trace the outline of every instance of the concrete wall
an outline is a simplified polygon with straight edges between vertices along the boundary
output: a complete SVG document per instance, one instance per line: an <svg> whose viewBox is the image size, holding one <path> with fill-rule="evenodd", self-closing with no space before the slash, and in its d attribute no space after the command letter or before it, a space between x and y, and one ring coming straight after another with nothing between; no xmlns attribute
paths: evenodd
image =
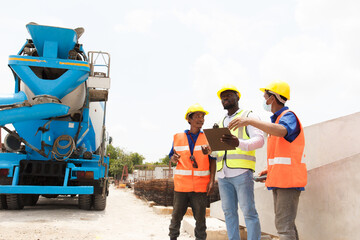
<svg viewBox="0 0 360 240"><path fill-rule="evenodd" d="M168 178L169 174L169 167L155 167L155 169L154 170L134 170L134 174L134 178L138 180L146 180L157 179L161 179ZM172 167L172 171L170 173L172 177L172 173L175 168L176 167ZM138 172L135 173L135 171L136 171Z"/></svg>
<svg viewBox="0 0 360 240"><path fill-rule="evenodd" d="M157 179L161 179L168 178L169 174L169 167L156 167L154 171L154 178ZM172 170L176 168L174 167L173 167Z"/></svg>
<svg viewBox="0 0 360 240"><path fill-rule="evenodd" d="M311 240L318 239L335 240L360 239L360 143L359 139L360 133L360 112L314 125L305 128L306 147L305 148L305 158L308 169L308 184L305 191L301 193L297 219L296 222L301 240ZM274 224L274 218L272 192L267 190L262 183L255 183L255 200L261 223L262 231L267 233L276 235L276 230ZM266 146L257 151L257 159L256 172L260 171L266 167ZM221 209L221 201L211 204L211 216L224 219L224 216ZM241 212L239 212L240 216L240 225L245 225Z"/></svg>

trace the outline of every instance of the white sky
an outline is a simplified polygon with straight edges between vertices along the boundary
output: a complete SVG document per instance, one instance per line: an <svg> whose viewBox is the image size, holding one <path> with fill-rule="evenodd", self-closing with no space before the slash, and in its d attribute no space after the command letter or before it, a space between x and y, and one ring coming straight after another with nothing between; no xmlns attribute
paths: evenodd
<svg viewBox="0 0 360 240"><path fill-rule="evenodd" d="M142 154L149 163L165 156L170 151L173 134L188 129L188 123L183 119L187 108L194 103L200 103L209 113L203 128L209 128L225 114L216 93L224 83L231 83L237 86L242 95L239 106L253 110L264 120L268 121L270 115L262 109L262 94L258 89L274 79L286 80L291 86L291 99L287 105L295 111L305 126L354 113L359 111L360 95L360 0L272 0L217 0L164 0L72 1L64 0L59 2L34 0L30 1L2 1L0 20L1 43L0 61L1 93L12 93L14 88L13 76L7 65L9 55L16 54L29 36L25 27L28 22L69 28L84 27L86 31L80 39L86 51L95 50L105 51L111 53L111 71L112 85L107 110L107 130L114 140L113 144L131 152Z"/></svg>

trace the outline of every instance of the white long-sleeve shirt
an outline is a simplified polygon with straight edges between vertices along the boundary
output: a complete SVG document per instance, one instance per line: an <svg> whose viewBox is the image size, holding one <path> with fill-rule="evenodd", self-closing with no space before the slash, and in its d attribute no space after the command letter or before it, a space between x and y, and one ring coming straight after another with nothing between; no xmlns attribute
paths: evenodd
<svg viewBox="0 0 360 240"><path fill-rule="evenodd" d="M238 147L245 151L251 151L260 148L264 145L264 132L254 127L249 125L248 127L247 125L247 131L249 135L250 139L239 139L239 145ZM217 172L217 177L219 178L230 177L234 177L244 173L250 169L240 169L242 168L235 169L231 169L227 167L225 163L221 171ZM235 115L241 111L241 109L237 110L232 116L226 115L224 121L223 120L224 127L228 127L229 123L234 119ZM252 112L250 112L248 116L248 117L253 118L260 119L259 117Z"/></svg>

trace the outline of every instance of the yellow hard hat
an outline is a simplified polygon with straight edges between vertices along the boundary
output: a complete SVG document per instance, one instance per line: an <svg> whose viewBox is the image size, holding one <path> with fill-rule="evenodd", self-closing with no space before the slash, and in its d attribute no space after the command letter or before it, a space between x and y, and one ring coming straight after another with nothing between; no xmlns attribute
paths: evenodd
<svg viewBox="0 0 360 240"><path fill-rule="evenodd" d="M286 82L279 80L274 80L264 88L260 88L261 91L264 92L267 90L271 91L280 95L284 97L288 100L290 100L290 86Z"/></svg>
<svg viewBox="0 0 360 240"><path fill-rule="evenodd" d="M223 86L217 93L218 96L221 100L221 93L225 91L230 90L234 91L238 93L238 96L240 99L241 95L239 91L235 86L230 84L227 84Z"/></svg>
<svg viewBox="0 0 360 240"><path fill-rule="evenodd" d="M208 112L204 110L202 106L200 104L196 103L196 104L190 106L187 111L185 115L185 119L187 120L189 115L195 112L201 112L205 113L206 116L208 113Z"/></svg>

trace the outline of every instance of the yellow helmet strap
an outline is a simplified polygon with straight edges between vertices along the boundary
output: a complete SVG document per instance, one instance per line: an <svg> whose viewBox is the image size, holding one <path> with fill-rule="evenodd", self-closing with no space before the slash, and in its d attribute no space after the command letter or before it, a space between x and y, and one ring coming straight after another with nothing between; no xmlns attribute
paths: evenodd
<svg viewBox="0 0 360 240"><path fill-rule="evenodd" d="M286 100L283 99L279 94L274 92L270 90L268 90L268 92L274 95L279 101L280 102L284 104L285 104Z"/></svg>

